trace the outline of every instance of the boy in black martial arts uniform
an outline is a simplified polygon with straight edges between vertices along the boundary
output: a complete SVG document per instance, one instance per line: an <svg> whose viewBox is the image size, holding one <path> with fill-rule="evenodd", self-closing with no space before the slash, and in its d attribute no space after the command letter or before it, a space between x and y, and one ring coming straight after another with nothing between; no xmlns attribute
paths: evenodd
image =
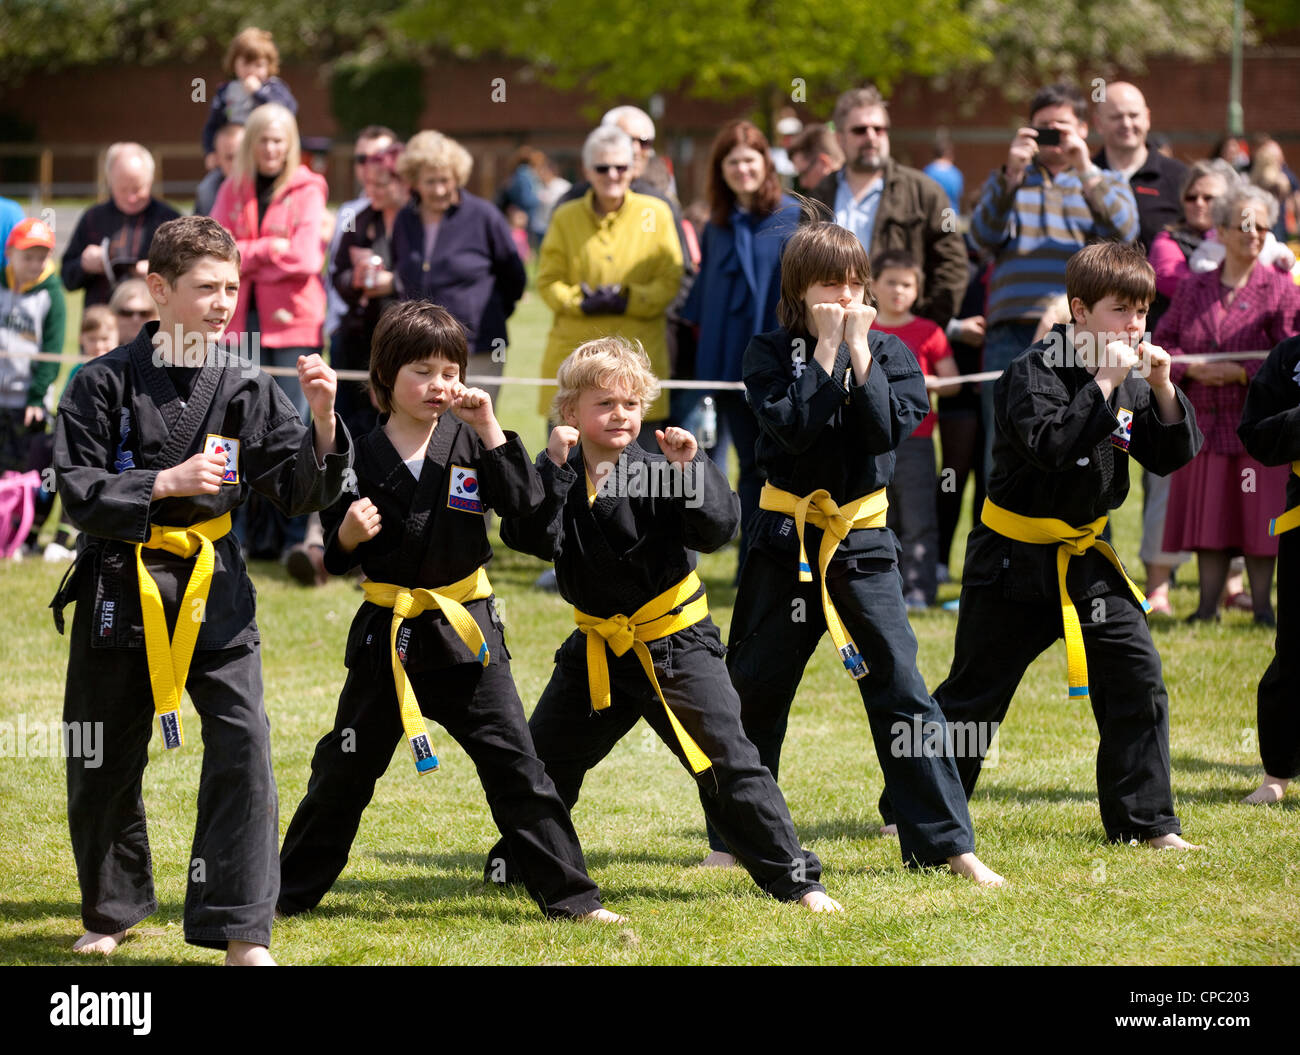
<svg viewBox="0 0 1300 1055"><path fill-rule="evenodd" d="M797 901L813 911L841 911L819 881L821 867L816 855L799 847L782 793L741 729L739 706L721 658L724 652L690 551L715 551L736 535L740 501L687 431L675 427L655 432L663 456L636 445L643 408L655 400L658 387L645 352L619 337L588 341L567 358L557 371L556 427L538 465L547 496L535 514L502 517L502 539L511 547L555 562L558 590L574 606L578 629L560 646L554 673L530 720L534 743L567 807L576 804L584 777L642 717L696 777L705 811L761 888L781 901ZM510 848L499 843L490 853L484 876L490 881L509 882L517 862Z"/></svg>
<svg viewBox="0 0 1300 1055"><path fill-rule="evenodd" d="M729 640L727 665L741 701L745 731L775 777L791 705L807 661L828 628L845 668L858 682L886 783L896 796L904 861L924 865L942 865L983 885L1000 885L1003 879L976 858L970 818L948 745L927 751L897 750L897 729L921 721L943 734L943 719L916 669L916 641L908 622L897 563L897 542L886 524L886 489L894 469L894 450L926 416L930 406L923 375L910 351L897 337L870 331L875 309L863 306L871 271L862 245L851 232L828 222L802 225L784 249L779 316L785 328L753 337L743 361L747 398L761 426L755 454L766 481L751 528L751 550L742 569ZM726 833L710 829L710 864L727 864L736 850Z"/></svg>
<svg viewBox="0 0 1300 1055"><path fill-rule="evenodd" d="M445 308L416 300L388 308L374 331L371 384L388 418L357 445L357 488L324 513L327 570L339 575L361 565L366 599L354 619L346 650L347 675L333 729L317 744L308 790L287 831L281 855L280 911L287 916L314 908L344 868L364 811L404 732L418 772L431 772L439 765L424 724L424 715L439 722L460 742L476 766L494 819L517 862L530 893L548 916L622 922L622 918L602 908L596 884L590 879L567 811L532 747L485 567L492 555L484 524L488 507L505 516L530 514L542 499L541 482L518 436L502 432L486 393L461 384L468 352L464 331Z"/></svg>
<svg viewBox="0 0 1300 1055"><path fill-rule="evenodd" d="M68 759L69 820L87 933L75 945L78 951L111 953L128 929L156 910L141 788L151 727L150 699L167 749L183 744L179 696L187 688L202 723L204 750L192 861L183 922L189 943L227 950L226 963L266 963L278 881L278 805L262 691L259 642L252 591L229 516L256 489L291 516L315 510L336 500L352 457L347 432L334 416L335 374L315 355L298 359L298 374L313 415L309 429L272 379L245 363L234 366L216 342L233 313L239 285L239 253L229 234L211 218L185 217L161 225L150 247L148 284L160 314L132 343L83 365L63 396L56 423L55 469L64 509L81 531L78 557L52 605L60 632L64 605L76 601L63 720L103 722L102 767Z"/></svg>
<svg viewBox="0 0 1300 1055"><path fill-rule="evenodd" d="M1278 609L1275 654L1258 686L1257 707L1261 758L1266 772L1262 785L1243 801L1254 805L1280 801L1290 781L1300 774L1300 531L1293 530L1300 526L1300 337L1293 337L1277 345L1251 382L1238 433L1249 454L1266 465L1292 464L1292 475L1288 478L1286 512L1270 525L1271 533L1279 537L1277 568Z"/></svg>
<svg viewBox="0 0 1300 1055"><path fill-rule="evenodd" d="M1168 702L1159 659L1145 621L1146 600L1101 535L1109 512L1129 494L1130 456L1156 475L1167 475L1190 461L1203 442L1190 402L1170 381L1170 355L1142 339L1147 309L1155 294L1155 275L1139 247L1102 242L1080 249L1067 264L1066 281L1073 325L1059 325L1010 364L996 383L993 461L986 502L967 544L952 669L934 694L948 722L994 727L1002 721L1027 666L1059 637L1066 637L1070 697L1089 699L1100 731L1097 780L1103 825L1110 841L1142 841L1156 848L1189 848L1173 809L1168 736ZM978 750L957 760L966 794L972 793L984 759Z"/></svg>

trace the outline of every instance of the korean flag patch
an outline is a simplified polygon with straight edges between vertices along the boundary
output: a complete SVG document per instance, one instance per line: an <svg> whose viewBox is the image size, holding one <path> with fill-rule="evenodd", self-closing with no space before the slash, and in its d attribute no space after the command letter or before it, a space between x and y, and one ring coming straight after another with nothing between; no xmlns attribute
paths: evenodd
<svg viewBox="0 0 1300 1055"><path fill-rule="evenodd" d="M224 450L227 459L225 471L223 477L223 484L239 484L238 469L240 445L240 440L229 438L214 434L208 434L205 441L204 454L213 454Z"/></svg>
<svg viewBox="0 0 1300 1055"><path fill-rule="evenodd" d="M474 513L483 514L483 505L480 492L477 471L471 468L453 465L450 479L448 505L451 508Z"/></svg>
<svg viewBox="0 0 1300 1055"><path fill-rule="evenodd" d="M1132 411L1126 408L1120 407L1115 414L1119 423L1117 427L1110 436L1111 444L1124 451L1128 451L1130 444L1134 416Z"/></svg>

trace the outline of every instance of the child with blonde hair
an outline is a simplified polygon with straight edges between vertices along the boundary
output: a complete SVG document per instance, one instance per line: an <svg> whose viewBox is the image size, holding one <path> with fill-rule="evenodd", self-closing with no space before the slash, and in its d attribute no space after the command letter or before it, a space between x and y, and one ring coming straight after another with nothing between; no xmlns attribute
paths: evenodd
<svg viewBox="0 0 1300 1055"><path fill-rule="evenodd" d="M661 454L637 445L644 407L652 405L660 389L643 348L617 336L585 342L559 365L553 415L559 422L537 464L546 494L540 508L528 515L503 515L501 537L512 548L555 562L559 592L573 605L577 629L561 644L554 673L529 722L536 748L567 807L573 809L585 776L642 717L697 780L704 811L758 885L773 896L818 912L842 910L821 885L819 858L799 846L782 793L742 729L739 704L723 661L724 649L695 568L695 552L713 552L735 537L740 501L688 431L673 427L654 432ZM515 867L500 842L489 855L485 874L488 881L509 881Z"/></svg>

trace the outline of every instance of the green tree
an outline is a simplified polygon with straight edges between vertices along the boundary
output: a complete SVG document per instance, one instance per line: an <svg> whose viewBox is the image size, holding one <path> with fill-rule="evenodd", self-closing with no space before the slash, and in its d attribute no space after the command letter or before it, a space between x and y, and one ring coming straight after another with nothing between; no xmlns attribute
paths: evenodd
<svg viewBox="0 0 1300 1055"><path fill-rule="evenodd" d="M969 60L990 58L960 0L830 0L798 5L769 0L686 0L655 8L639 0L524 0L520 3L465 5L462 0L410 0L393 19L393 27L411 39L466 55L498 54L527 63L555 88L588 92L598 100L643 99L660 92L680 92L697 97L758 99L762 108L826 97L848 85L870 80L886 89L906 73L935 74Z"/></svg>

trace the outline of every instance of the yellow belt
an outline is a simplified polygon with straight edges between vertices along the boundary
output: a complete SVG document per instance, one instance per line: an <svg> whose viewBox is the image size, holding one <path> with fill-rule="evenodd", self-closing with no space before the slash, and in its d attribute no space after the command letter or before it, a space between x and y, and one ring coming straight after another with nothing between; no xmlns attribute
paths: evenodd
<svg viewBox="0 0 1300 1055"><path fill-rule="evenodd" d="M800 498L769 483L764 484L760 497L760 508L793 516L799 545L799 582L811 582L812 574L805 548L805 527L808 522L824 531L818 559L823 611L828 629L843 665L854 679L861 679L868 673L866 665L831 601L826 582L826 571L839 544L853 529L886 527L888 502L885 488L881 489L841 506L837 505L826 490L820 489Z"/></svg>
<svg viewBox="0 0 1300 1055"><path fill-rule="evenodd" d="M180 704L194 650L203 620L214 567L214 542L231 531L231 518L228 514L186 527L153 526L146 542L136 544L137 573L148 669L156 715L165 749L174 749L184 745ZM178 611L174 633L169 640L166 618L159 588L144 564L142 552L145 548L162 550L187 559L197 555Z"/></svg>
<svg viewBox="0 0 1300 1055"><path fill-rule="evenodd" d="M702 589L696 572L692 571L679 583L641 607L630 617L620 614L601 619L574 609L577 626L586 636L589 689L592 706L596 710L607 709L612 701L606 647L621 657L630 649L634 650L668 716L669 721L694 773L698 774L712 766L709 759L682 726L665 701L654 671L653 662L646 643L664 638L701 621L708 616L707 597L702 594L688 605L687 600ZM673 615L673 610L684 605L682 610Z"/></svg>
<svg viewBox="0 0 1300 1055"><path fill-rule="evenodd" d="M1300 525L1300 505L1285 512L1279 517L1270 520L1269 531L1269 536L1277 536L1290 530ZM1291 463L1291 469L1293 474L1300 477L1300 460Z"/></svg>
<svg viewBox="0 0 1300 1055"><path fill-rule="evenodd" d="M465 602L491 597L492 588L484 568L480 567L472 574L450 585L436 590L414 589L369 581L363 583L365 599L378 606L393 609L390 631L391 662L403 727L412 751L417 771L423 773L436 770L439 763L403 665L404 653L399 651L398 636L403 621L435 608L443 613L460 639L483 666L488 666L490 656L482 631L464 606Z"/></svg>
<svg viewBox="0 0 1300 1055"><path fill-rule="evenodd" d="M1139 588L1127 574L1115 550L1105 541L1097 537L1104 528L1108 518L1104 516L1078 529L1059 519L1024 516L1005 510L986 498L981 514L981 521L996 533L1019 542L1042 545L1059 544L1057 555L1057 573L1067 657L1070 697L1089 697L1086 654L1078 613L1068 594L1066 580L1069 560L1095 546L1115 567L1129 587L1144 613L1150 611L1150 605Z"/></svg>

